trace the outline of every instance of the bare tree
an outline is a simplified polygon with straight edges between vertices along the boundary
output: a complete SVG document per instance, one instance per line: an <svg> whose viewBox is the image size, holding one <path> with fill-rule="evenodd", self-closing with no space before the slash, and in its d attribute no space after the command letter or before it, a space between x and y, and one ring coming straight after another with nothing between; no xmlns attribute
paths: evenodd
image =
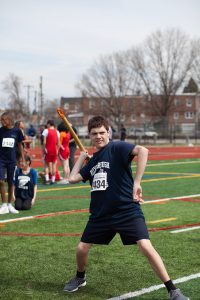
<svg viewBox="0 0 200 300"><path fill-rule="evenodd" d="M8 104L9 104L9 109L13 114L16 120L17 119L18 119L22 117L22 116L26 116L25 102L23 98L22 99L20 95L21 89L21 79L16 75L12 73L10 73L8 77L2 82L3 88L3 89L7 94L8 92L9 100L10 100Z"/></svg>
<svg viewBox="0 0 200 300"><path fill-rule="evenodd" d="M40 123L46 124L47 120L51 119L55 120L55 123L59 123L59 118L57 113L57 109L59 106L59 100L57 99L53 99L55 100L49 100L45 101L44 106L44 115L40 121Z"/></svg>
<svg viewBox="0 0 200 300"><path fill-rule="evenodd" d="M198 40L194 43L195 59L193 65L192 73L195 79L195 80L198 84L198 89L200 92L200 39Z"/></svg>
<svg viewBox="0 0 200 300"><path fill-rule="evenodd" d="M150 105L156 116L158 121L160 121L163 126L164 133L168 132L168 124L167 117L173 105L173 97L183 85L188 76L195 58L194 44L189 37L178 29L173 28L162 31L159 30L149 36L142 46L138 47L135 47L130 50L131 56L131 64L133 68L139 75L147 92Z"/></svg>
<svg viewBox="0 0 200 300"><path fill-rule="evenodd" d="M99 100L103 104L101 107L101 113L103 114L111 120L111 123L115 124L119 129L122 118L126 115L130 114L132 109L131 107L126 108L122 104L123 99L124 101L125 96L135 93L138 87L138 81L139 77L130 66L128 63L128 53L124 52L115 53L114 54L100 57L98 61L84 74L83 74L81 79L77 85L77 88L81 91L82 95L91 99ZM91 109L91 114L96 112L94 107L92 111Z"/></svg>

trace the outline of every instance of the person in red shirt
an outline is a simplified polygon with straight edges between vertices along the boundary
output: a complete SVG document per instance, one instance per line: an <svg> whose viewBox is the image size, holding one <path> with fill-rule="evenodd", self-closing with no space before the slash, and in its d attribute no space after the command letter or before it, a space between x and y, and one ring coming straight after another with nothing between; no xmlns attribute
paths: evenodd
<svg viewBox="0 0 200 300"><path fill-rule="evenodd" d="M60 133L60 146L58 155L61 163L62 165L64 178L58 183L62 184L68 184L69 182L70 169L69 166L69 153L70 155L69 142L71 137L69 132L64 123L63 122L58 125L58 128L57 128Z"/></svg>
<svg viewBox="0 0 200 300"><path fill-rule="evenodd" d="M44 136L44 142L43 147L45 164L46 164L45 172L45 176L46 184L50 183L51 184L55 184L56 167L58 155L58 149L60 144L59 142L59 138L60 136L58 131L56 130L55 125L53 120L48 120L47 123L47 128L43 131L42 135ZM52 174L51 178L51 182L49 182L49 173L50 173Z"/></svg>

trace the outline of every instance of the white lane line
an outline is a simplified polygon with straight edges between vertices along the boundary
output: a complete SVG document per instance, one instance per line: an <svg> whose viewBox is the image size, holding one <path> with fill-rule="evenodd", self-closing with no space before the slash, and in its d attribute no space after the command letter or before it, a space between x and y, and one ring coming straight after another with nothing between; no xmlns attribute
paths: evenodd
<svg viewBox="0 0 200 300"><path fill-rule="evenodd" d="M185 199L189 198L200 197L200 194L196 194L194 195L182 196L178 197L164 198L159 199L155 200L150 200L146 201L141 205L155 203L159 202L163 202L172 200ZM19 218L3 220L0 220L0 223L7 223L11 222L27 220L29 219L33 219L39 216L37 215L35 216L19 217ZM52 215L54 214L56 213L52 213ZM38 215L41 216L43 215Z"/></svg>
<svg viewBox="0 0 200 300"><path fill-rule="evenodd" d="M4 220L0 220L0 223L8 223L12 222L21 221L25 220L34 219L35 216L29 216L25 217L22 217L10 219Z"/></svg>
<svg viewBox="0 0 200 300"><path fill-rule="evenodd" d="M163 202L173 200L185 199L197 197L200 197L200 194L196 194L194 195L183 196L175 197L167 198L163 198L155 200L149 200L144 202L144 204L149 204L159 202Z"/></svg>
<svg viewBox="0 0 200 300"><path fill-rule="evenodd" d="M193 227L181 229L170 231L170 233L178 233L188 231L199 229L200 229L200 226L195 226Z"/></svg>
<svg viewBox="0 0 200 300"><path fill-rule="evenodd" d="M159 284L161 285L155 285L148 288L144 288L140 290L132 292L115 297L107 299L108 300L117 300L128 299L136 297L141 295L155 291L164 287L165 287L164 284ZM200 278L200 273L195 273L197 274L191 274L191 275L176 279L177 280L173 280L173 281L175 284L185 282L193 279Z"/></svg>

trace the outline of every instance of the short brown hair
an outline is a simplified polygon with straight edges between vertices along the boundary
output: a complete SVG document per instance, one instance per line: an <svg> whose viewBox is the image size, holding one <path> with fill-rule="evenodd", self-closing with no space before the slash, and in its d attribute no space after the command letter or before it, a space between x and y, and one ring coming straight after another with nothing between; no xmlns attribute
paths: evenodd
<svg viewBox="0 0 200 300"><path fill-rule="evenodd" d="M24 159L29 165L30 166L32 162L31 157L27 154L25 154L24 157ZM21 155L18 159L18 162L21 158L22 160L22 156Z"/></svg>
<svg viewBox="0 0 200 300"><path fill-rule="evenodd" d="M97 128L104 126L108 132L109 129L109 125L108 122L104 117L100 116L95 116L89 120L88 125L88 131L90 134L91 129L96 128Z"/></svg>

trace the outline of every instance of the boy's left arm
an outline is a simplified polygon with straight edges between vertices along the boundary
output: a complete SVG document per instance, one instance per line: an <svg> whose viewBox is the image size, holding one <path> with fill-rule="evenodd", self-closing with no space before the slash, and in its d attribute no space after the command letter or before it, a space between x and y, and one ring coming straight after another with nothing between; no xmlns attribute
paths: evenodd
<svg viewBox="0 0 200 300"><path fill-rule="evenodd" d="M37 190L37 185L35 185L34 188L34 195L32 199L31 204L34 205L35 203Z"/></svg>
<svg viewBox="0 0 200 300"><path fill-rule="evenodd" d="M34 186L33 197L31 203L33 206L35 203L37 191L37 180L38 178L37 173L35 169L31 169L33 176L33 182Z"/></svg>
<svg viewBox="0 0 200 300"><path fill-rule="evenodd" d="M131 153L135 156L137 156L136 167L136 173L134 178L133 195L133 200L136 202L142 203L145 201L142 199L142 195L141 180L144 173L148 158L148 149L142 146L136 145Z"/></svg>

